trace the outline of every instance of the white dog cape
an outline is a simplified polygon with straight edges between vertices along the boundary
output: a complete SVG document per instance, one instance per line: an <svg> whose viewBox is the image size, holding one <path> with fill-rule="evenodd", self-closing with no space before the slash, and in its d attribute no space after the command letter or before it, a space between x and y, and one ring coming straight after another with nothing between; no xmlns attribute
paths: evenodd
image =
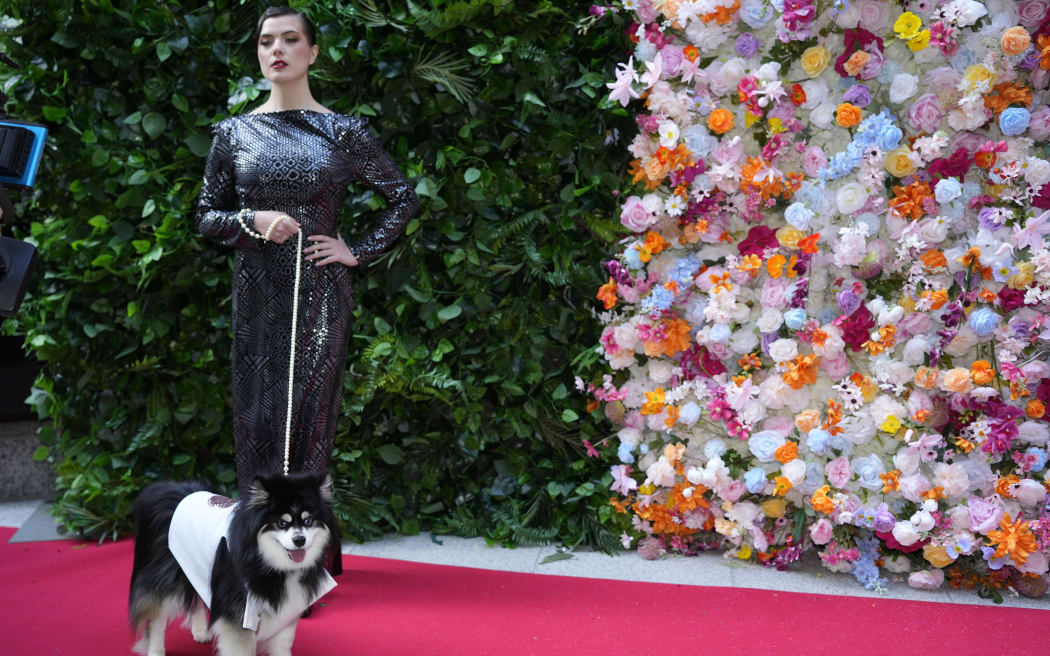
<svg viewBox="0 0 1050 656"><path fill-rule="evenodd" d="M211 592L210 583L216 553L221 539L225 537L229 543L228 530L232 516L237 504L230 499L207 491L200 491L185 497L176 508L169 528L168 541L170 551L206 606L211 607ZM256 632L258 641L267 640L297 619L311 605L338 584L325 569L318 591L312 599L288 597L276 615L265 601L246 593L246 606L242 627Z"/></svg>

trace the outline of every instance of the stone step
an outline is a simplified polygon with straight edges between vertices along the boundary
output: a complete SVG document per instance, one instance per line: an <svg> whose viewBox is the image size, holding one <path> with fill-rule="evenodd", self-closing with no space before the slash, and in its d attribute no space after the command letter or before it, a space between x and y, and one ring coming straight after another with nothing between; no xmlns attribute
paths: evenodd
<svg viewBox="0 0 1050 656"><path fill-rule="evenodd" d="M40 421L0 421L0 501L12 501L26 499L52 499L55 495L54 481L55 476L47 462L37 462L33 460L33 453L41 445L35 431L42 425Z"/></svg>

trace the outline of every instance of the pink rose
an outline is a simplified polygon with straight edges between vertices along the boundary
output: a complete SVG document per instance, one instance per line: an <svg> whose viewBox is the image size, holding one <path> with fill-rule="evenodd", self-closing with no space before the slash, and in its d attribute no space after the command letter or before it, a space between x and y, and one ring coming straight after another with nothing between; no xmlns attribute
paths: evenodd
<svg viewBox="0 0 1050 656"><path fill-rule="evenodd" d="M931 483L926 477L919 473L905 477L900 480L900 491L902 496L910 501L919 503L923 500L922 495L931 488Z"/></svg>
<svg viewBox="0 0 1050 656"><path fill-rule="evenodd" d="M898 330L904 331L909 336L921 334L931 331L933 327L933 322L928 314L919 312L914 312L905 316L897 325ZM905 338L902 336L897 339Z"/></svg>
<svg viewBox="0 0 1050 656"><path fill-rule="evenodd" d="M825 472L831 485L836 488L844 488L847 484L852 473L849 460L845 456L841 456L825 464Z"/></svg>
<svg viewBox="0 0 1050 656"><path fill-rule="evenodd" d="M882 51L874 43L863 49L870 55L868 62L864 65L859 73L859 77L864 80L871 79L879 75L885 63L885 57Z"/></svg>
<svg viewBox="0 0 1050 656"><path fill-rule="evenodd" d="M1050 138L1050 106L1042 106L1032 112L1029 125L1029 136L1036 141L1044 141Z"/></svg>
<svg viewBox="0 0 1050 656"><path fill-rule="evenodd" d="M723 499L732 503L736 502L743 494L746 490L745 486L740 481L733 479L727 484L720 486L715 492Z"/></svg>
<svg viewBox="0 0 1050 656"><path fill-rule="evenodd" d="M1036 89L1045 89L1048 85L1048 81L1050 81L1050 70L1043 69L1041 66L1036 68L1031 72L1029 82L1032 87Z"/></svg>
<svg viewBox="0 0 1050 656"><path fill-rule="evenodd" d="M937 130L943 117L943 112L936 95L928 92L919 97L909 108L907 112L907 121L912 129L932 134Z"/></svg>
<svg viewBox="0 0 1050 656"><path fill-rule="evenodd" d="M962 76L952 66L943 66L930 71L923 76L923 84L930 92L937 93L949 91L955 91Z"/></svg>
<svg viewBox="0 0 1050 656"><path fill-rule="evenodd" d="M927 590L935 590L940 588L944 582L944 572L940 569L932 569L913 573L909 575L908 581L908 585L913 588Z"/></svg>
<svg viewBox="0 0 1050 656"><path fill-rule="evenodd" d="M774 279L767 282L761 291L760 298L763 307L770 308L783 309L788 300L787 293L788 287L788 283L782 281L785 279Z"/></svg>
<svg viewBox="0 0 1050 656"><path fill-rule="evenodd" d="M1022 26L1031 31L1040 26L1042 22L1050 11L1050 3L1046 0L1022 0L1018 5L1019 20Z"/></svg>
<svg viewBox="0 0 1050 656"><path fill-rule="evenodd" d="M794 423L792 417L775 415L768 418L763 422L762 426L763 430L772 430L780 433L786 438L794 429Z"/></svg>
<svg viewBox="0 0 1050 656"><path fill-rule="evenodd" d="M823 150L818 146L812 146L807 148L802 157L802 164L805 174L810 177L816 177L822 169L826 167L828 160Z"/></svg>
<svg viewBox="0 0 1050 656"><path fill-rule="evenodd" d="M641 23L650 23L655 21L658 15L654 6L650 0L640 0L636 6L636 12Z"/></svg>
<svg viewBox="0 0 1050 656"><path fill-rule="evenodd" d="M735 166L743 161L744 155L744 147L739 137L722 141L714 150L712 154L713 158L718 162L724 165L731 166Z"/></svg>
<svg viewBox="0 0 1050 656"><path fill-rule="evenodd" d="M627 198L623 206L621 214L621 223L626 227L634 232L642 232L655 222L656 218L645 206L639 197L632 195Z"/></svg>
<svg viewBox="0 0 1050 656"><path fill-rule="evenodd" d="M848 375L850 371L850 365L846 357L844 352L833 358L823 358L820 365L824 372L833 380L838 380Z"/></svg>
<svg viewBox="0 0 1050 656"><path fill-rule="evenodd" d="M672 78L678 76L681 70L683 58L683 51L681 47L666 45L659 52L662 62L662 74L667 78Z"/></svg>
<svg viewBox="0 0 1050 656"><path fill-rule="evenodd" d="M830 541L833 534L833 524L828 518L821 518L812 525L810 529L810 535L813 542L818 545L825 545Z"/></svg>
<svg viewBox="0 0 1050 656"><path fill-rule="evenodd" d="M974 496L967 499L967 504L969 511L970 530L987 535L989 531L999 529L1001 520L1004 512L1002 507L995 503L987 501L979 497Z"/></svg>

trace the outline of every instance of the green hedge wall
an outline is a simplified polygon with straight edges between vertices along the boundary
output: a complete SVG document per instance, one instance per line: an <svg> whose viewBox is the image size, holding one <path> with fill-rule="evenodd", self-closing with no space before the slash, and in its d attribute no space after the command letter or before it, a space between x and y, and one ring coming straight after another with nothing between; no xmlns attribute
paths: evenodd
<svg viewBox="0 0 1050 656"><path fill-rule="evenodd" d="M496 0L409 2L305 2L319 29L322 55L311 74L314 97L335 110L367 116L387 149L415 184L424 208L394 249L358 276L358 299L334 463L338 480L337 510L347 535L366 540L390 531L484 535L493 542L558 541L615 549L618 528L607 504L608 470L585 454L583 442L601 432L573 388L573 373L591 371L599 327L594 315L602 254L619 235L613 197L625 167L623 147L605 145L606 135L629 120L624 112L608 111L603 84L627 44L620 30L576 31L588 3ZM16 1L4 8L0 48L24 67L0 72L10 116L46 123L51 131L36 191L19 197L15 233L38 244L43 261L22 314L4 324L5 333L25 335L27 348L45 365L29 401L54 427L42 430L38 457L54 463L60 495L54 511L69 530L100 539L125 532L134 495L154 479L201 477L233 490L230 372L231 253L197 236L193 220L211 122L254 107L265 97L251 36L261 5L242 2ZM377 209L382 201L356 188L349 197L343 220Z"/></svg>

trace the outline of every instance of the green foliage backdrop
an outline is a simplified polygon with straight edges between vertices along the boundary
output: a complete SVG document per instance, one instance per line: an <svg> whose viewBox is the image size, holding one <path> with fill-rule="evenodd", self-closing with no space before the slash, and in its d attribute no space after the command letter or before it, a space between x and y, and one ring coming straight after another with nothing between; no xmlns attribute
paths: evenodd
<svg viewBox="0 0 1050 656"><path fill-rule="evenodd" d="M611 217L624 166L622 147L605 146L606 133L629 119L623 113L600 111L611 69L626 44L607 29L580 36L573 24L587 13L587 2L494 0L409 2L309 2L323 54L311 75L315 98L338 111L367 116L389 152L414 182L424 208L394 249L358 276L358 305L337 444L338 511L347 535L366 540L387 531L477 534L502 543L556 540L615 549L617 528L607 503L608 471L587 456L581 443L598 431L573 389L573 371L589 371L599 327L593 315L601 255L619 233ZM229 359L231 253L197 236L192 220L212 122L255 106L265 97L251 36L261 5L233 2L16 1L6 4L0 47L24 67L0 72L11 116L45 123L52 129L36 192L20 198L16 234L37 243L43 260L28 302L4 331L21 335L44 367L29 402L54 425L42 431L38 457L54 462L60 493L55 511L69 529L101 539L127 530L130 505L138 490L159 477L204 478L233 489ZM343 220L374 211L382 201L353 189Z"/></svg>

